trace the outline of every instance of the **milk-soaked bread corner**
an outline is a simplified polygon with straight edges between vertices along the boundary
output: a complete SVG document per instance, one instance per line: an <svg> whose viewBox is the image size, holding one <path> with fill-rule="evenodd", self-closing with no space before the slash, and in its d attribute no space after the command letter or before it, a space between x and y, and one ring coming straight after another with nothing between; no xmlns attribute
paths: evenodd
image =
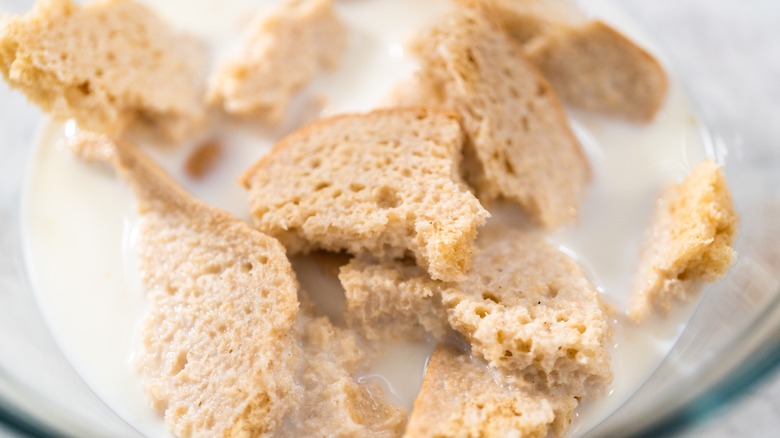
<svg viewBox="0 0 780 438"><path fill-rule="evenodd" d="M296 340L304 357L297 375L303 389L302 404L294 406L285 421L285 426L276 436L293 438L316 436L329 437L333 436L390 438L400 436L407 419L405 410L390 403L383 396L383 389L371 379L359 378L366 373L367 356L365 346L361 345L352 331L333 325L325 316L316 316L304 297L296 325Z"/></svg>
<svg viewBox="0 0 780 438"><path fill-rule="evenodd" d="M519 375L549 388L556 388L579 398L596 396L612 382L610 355L606 347L611 331L607 316L595 288L590 284L581 268L565 254L547 242L541 234L497 227L479 232L471 269L463 280L452 283L433 281L422 269L395 261L371 262L357 259L342 267L339 277L346 291L346 321L372 339L412 336L427 332L440 339L447 336L447 324L471 343L472 355L484 358L491 366Z"/></svg>
<svg viewBox="0 0 780 438"><path fill-rule="evenodd" d="M662 106L667 93L668 81L666 73L658 60L647 51L619 31L600 20L591 18L569 1L521 0L457 0L464 7L484 8L518 43L523 45L525 55L543 74L552 85L565 103L572 107L636 121L647 121L652 119Z"/></svg>
<svg viewBox="0 0 780 438"><path fill-rule="evenodd" d="M208 94L210 102L221 106L226 112L239 115L253 115L270 122L279 122L285 115L293 95L313 79L318 72L336 67L347 46L347 29L334 10L332 0L285 0L279 8L266 16L258 16L250 25L239 46L232 55L223 60L210 80Z"/></svg>
<svg viewBox="0 0 780 438"><path fill-rule="evenodd" d="M577 400L573 397L537 389L532 385L506 379L499 370L491 369L486 364L448 346L440 346L435 351L428 364L422 387L415 402L405 436L409 438L428 437L498 437L511 436L534 437L561 436L569 426Z"/></svg>
<svg viewBox="0 0 780 438"><path fill-rule="evenodd" d="M667 75L658 61L645 50L635 44L625 36L602 21L595 20L579 25L560 25L544 36L528 44L526 54L550 81L566 103L578 108L639 121L651 120L660 109L667 95L668 83Z"/></svg>
<svg viewBox="0 0 780 438"><path fill-rule="evenodd" d="M447 314L441 300L441 289L447 288L447 284L430 279L425 271L408 260L388 261L379 262L366 258L356 257L340 268L338 277L345 291L346 304L344 310L344 319L349 327L371 341L391 339L425 339L431 336L438 340L445 339L451 332L447 319Z"/></svg>
<svg viewBox="0 0 780 438"><path fill-rule="evenodd" d="M58 119L74 118L82 128L114 136L131 127L138 127L161 134L164 139L179 139L202 122L205 108L204 101L206 61L205 51L199 42L191 37L177 32L147 7L132 0L101 0L81 6L69 0L46 0L38 3L31 12L23 16L6 17L0 26L0 70L10 86L24 92L28 98Z"/></svg>
<svg viewBox="0 0 780 438"><path fill-rule="evenodd" d="M301 389L295 381L294 371L301 360L292 331L298 311L297 282L283 247L279 242L229 214L196 200L144 154L127 142L101 144L91 135L82 146L84 150L92 148L101 153L91 155L109 160L135 193L140 219L137 245L138 267L150 306L142 321L140 335L143 348L136 366L154 407L163 412L168 429L177 436L269 436L278 430L291 407L301 402Z"/></svg>
<svg viewBox="0 0 780 438"><path fill-rule="evenodd" d="M629 316L638 321L642 321L654 313L666 314L676 302L689 300L698 293L704 283L716 280L727 272L736 256L732 247L737 231L738 219L722 168L710 159L696 166L682 183L670 185L657 202L655 216L646 236L637 272Z"/></svg>
<svg viewBox="0 0 780 438"><path fill-rule="evenodd" d="M449 113L425 109L391 109L359 114L342 115L316 122L293 133L278 143L268 155L262 158L243 175L242 183L248 189L252 213L260 229L280 239L292 254L316 249L345 250L354 254L369 253L379 257L402 257L409 254L435 278L449 280L460 278L468 268L478 228L489 215L462 182L458 172L464 136L457 117Z"/></svg>
<svg viewBox="0 0 780 438"><path fill-rule="evenodd" d="M480 200L485 201L502 198L517 202L542 225L553 227L576 219L583 191L589 180L590 171L586 156L574 134L554 90L525 56L521 45L512 39L483 7L457 9L435 28L422 34L415 40L412 48L422 62L415 86L399 96L399 103L440 106L456 111L463 117L463 125L468 137L464 161L465 176L475 189Z"/></svg>

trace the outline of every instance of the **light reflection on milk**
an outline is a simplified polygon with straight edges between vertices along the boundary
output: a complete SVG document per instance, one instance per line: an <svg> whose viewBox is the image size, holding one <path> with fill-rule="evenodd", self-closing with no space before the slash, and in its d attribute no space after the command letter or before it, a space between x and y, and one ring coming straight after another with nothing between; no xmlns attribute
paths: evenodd
<svg viewBox="0 0 780 438"><path fill-rule="evenodd" d="M62 125L51 124L43 134L25 192L23 219L28 264L40 305L59 344L86 382L119 414L146 436L167 436L161 417L150 409L132 364L139 321L146 305L135 266L133 247L135 227L131 196L108 169L83 164L55 146L67 132ZM673 80L666 105L653 124L637 125L572 111L574 128L590 157L594 177L581 212L579 224L552 233L548 240L581 262L595 285L613 305L624 309L642 234L652 211L654 198L662 184L681 177L704 157L705 148L679 83ZM368 110L380 102L398 80L409 75L417 66L405 53L402 44L415 30L433 22L449 5L443 0L365 0L338 2L339 13L350 25L352 39L341 69L320 76L296 99L297 105L319 95L327 98L322 114ZM615 381L605 398L579 407L572 432L583 432L622 403L644 381L676 339L691 309L677 310L667 323L636 327L626 323L618 316L612 345ZM203 200L248 219L245 193L234 181L249 164L266 152L281 133L230 124L207 134L224 144L223 157L214 172L202 182L190 179L183 173L183 162L192 145L176 149L150 151L175 178ZM237 0L229 2L171 0L154 5L168 19L208 40L216 58L227 52L235 29L246 23L255 2ZM421 384L424 368L433 346L400 344L388 345L382 360L360 378L380 381L394 401L409 409ZM604 1L588 2L588 11L617 25L646 45L650 44ZM512 221L511 210L494 212L493 223ZM297 265L298 275L307 276L311 269ZM265 2L263 8L269 8L277 2Z"/></svg>

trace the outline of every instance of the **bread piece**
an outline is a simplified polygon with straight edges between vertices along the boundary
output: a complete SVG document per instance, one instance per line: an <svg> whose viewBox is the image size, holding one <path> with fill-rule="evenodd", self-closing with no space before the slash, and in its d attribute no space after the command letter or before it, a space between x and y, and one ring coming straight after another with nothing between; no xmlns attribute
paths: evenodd
<svg viewBox="0 0 780 438"><path fill-rule="evenodd" d="M346 301L344 319L350 328L359 332L370 341L386 339L426 339L429 335L436 339L444 339L451 331L447 321L446 311L442 305L440 287L432 287L432 282L421 268L407 261L378 263L364 258L356 258L340 268L339 279L345 291ZM442 282L441 287L446 287Z"/></svg>
<svg viewBox="0 0 780 438"><path fill-rule="evenodd" d="M340 274L347 296L347 319L358 322L362 330L370 334L399 333L420 328L406 328L405 324L413 323L431 330L441 330L436 323L441 314L436 301L441 296L450 326L468 339L475 355L485 358L493 367L507 369L539 384L562 389L568 394L579 397L596 394L612 381L611 363L606 344L610 331L607 319L596 291L577 264L567 256L544 241L542 235L501 228L480 232L470 272L465 279L452 285L431 280L422 269L406 266L397 261L371 265L361 261L352 261ZM391 303L381 311L375 311L376 303ZM408 308L418 308L418 316L410 315ZM368 296L360 300L353 298L356 294Z"/></svg>
<svg viewBox="0 0 780 438"><path fill-rule="evenodd" d="M674 302L688 300L698 293L703 282L711 282L725 274L733 262L735 255L732 246L737 230L738 218L721 167L708 159L696 167L682 183L669 186L657 203L655 216L646 236L640 260L629 316L636 321L642 321L655 311L666 314Z"/></svg>
<svg viewBox="0 0 780 438"><path fill-rule="evenodd" d="M19 89L31 100L58 119L74 118L82 128L115 136L130 127L152 128L170 139L178 139L203 120L204 115L203 94L205 87L205 54L199 42L172 29L148 8L131 0L105 0L81 6L66 0L46 0L38 3L28 15L8 19L0 29L0 70L11 87Z"/></svg>
<svg viewBox="0 0 780 438"><path fill-rule="evenodd" d="M259 16L250 26L237 52L222 63L210 81L208 95L212 103L221 104L226 112L240 115L255 114L271 122L278 122L284 116L292 96L305 85L322 69L334 68L346 48L347 40L347 29L334 13L331 0L286 0L280 8L269 16Z"/></svg>
<svg viewBox="0 0 780 438"><path fill-rule="evenodd" d="M574 107L638 121L651 120L661 107L667 94L668 82L664 69L654 57L613 28L597 20L577 26L561 25L551 32L527 45L525 53L547 78L564 101Z"/></svg>
<svg viewBox="0 0 780 438"><path fill-rule="evenodd" d="M545 393L528 386L515 386L507 384L496 371L448 347L439 347L430 359L421 390L415 402L405 436L410 438L423 437L547 437L549 432L558 436L562 435L568 427L572 413L578 401L572 396L557 396Z"/></svg>
<svg viewBox="0 0 780 438"><path fill-rule="evenodd" d="M515 231L503 231L496 229L481 235L478 241L471 273L457 288L442 292L444 305L448 308L450 325L469 339L475 353L485 358L491 365L524 374L530 379L543 382L549 387L564 387L569 394L581 397L604 388L612 381L611 361L606 345L610 331L607 319L600 303L598 293L588 281L580 267L569 257L545 241L540 234Z"/></svg>
<svg viewBox="0 0 780 438"><path fill-rule="evenodd" d="M401 97L401 102L443 106L461 113L468 138L464 162L467 179L473 185L481 201L504 198L518 202L541 223L547 226L556 226L575 219L583 189L589 178L589 166L579 143L573 134L558 99L550 85L523 56L522 47L514 41L481 9L465 8L452 13L441 25L417 39L414 49L421 59L422 66L414 92Z"/></svg>
<svg viewBox="0 0 780 438"><path fill-rule="evenodd" d="M452 280L462 277L469 263L477 227L484 223L488 214L461 181L458 172L463 136L457 117L449 113L420 109L394 109L339 116L316 122L287 136L243 175L242 183L248 189L252 211L260 229L280 239L291 253L307 252L317 248L335 251L346 250L353 254L370 253L380 257L401 257L411 251L419 265L426 267L432 278Z"/></svg>
<svg viewBox="0 0 780 438"><path fill-rule="evenodd" d="M296 279L280 243L227 213L208 206L190 196L148 158L128 143L118 143L112 148L104 144L98 148L113 164L135 192L140 218L137 246L140 272L150 303L141 328L143 351L137 366L154 407L164 412L167 426L175 436L268 436L278 430L287 411L301 396L292 374L299 361L291 334L298 308ZM98 146L96 138L88 138L85 148Z"/></svg>
<svg viewBox="0 0 780 438"><path fill-rule="evenodd" d="M386 402L382 393L382 388L369 382L362 382L355 378L365 360L363 350L353 335L348 331L335 327L325 317L315 317L304 311L298 319L297 334L305 362L299 374L299 379L304 389L303 403L291 412L286 421L286 425L277 435L284 437L333 437L337 436L346 437L400 437L407 419L406 411Z"/></svg>
<svg viewBox="0 0 780 438"><path fill-rule="evenodd" d="M573 107L637 121L647 121L653 118L661 107L667 94L668 80L665 71L656 59L617 30L599 20L590 20L570 2L530 0L459 0L464 6L482 8L498 21L507 32L524 45L525 53L550 82L564 102Z"/></svg>
<svg viewBox="0 0 780 438"><path fill-rule="evenodd" d="M524 44L544 35L562 25L578 25L586 22L588 17L570 0L455 0L460 7L481 9L490 15L507 32L518 42Z"/></svg>

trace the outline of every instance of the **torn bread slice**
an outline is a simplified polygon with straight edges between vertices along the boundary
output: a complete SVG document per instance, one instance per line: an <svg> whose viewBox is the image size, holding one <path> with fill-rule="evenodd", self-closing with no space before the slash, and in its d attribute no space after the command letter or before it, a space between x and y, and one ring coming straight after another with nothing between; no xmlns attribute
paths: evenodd
<svg viewBox="0 0 780 438"><path fill-rule="evenodd" d="M461 114L468 141L465 151L464 166L467 178L482 201L504 198L517 202L543 225L553 227L575 219L584 187L589 180L589 165L580 144L572 132L565 114L552 87L523 55L522 47L508 35L481 9L462 8L449 15L442 24L417 39L414 49L421 59L422 67L417 76L418 84L400 98L401 102L443 106Z"/></svg>
<svg viewBox="0 0 780 438"><path fill-rule="evenodd" d="M267 436L278 430L289 408L301 396L293 375L298 359L293 348L295 341L291 334L298 308L296 280L281 243L227 213L204 204L187 193L145 155L129 143L116 143L114 147L102 145L100 150L135 191L140 218L137 246L140 273L150 304L141 326L143 349L137 366L153 405L164 413L168 429L177 436ZM97 145L95 138L90 138L86 148Z"/></svg>
<svg viewBox="0 0 780 438"><path fill-rule="evenodd" d="M684 301L691 298L700 290L703 283L713 281L725 274L731 266L735 256L732 246L737 231L738 219L722 168L711 160L707 160L696 167L683 182L669 186L657 203L655 216L646 236L640 260L629 316L636 321L642 321L655 312L666 314L675 301Z"/></svg>
<svg viewBox="0 0 780 438"><path fill-rule="evenodd" d="M405 436L410 438L425 437L497 437L501 436L546 437L551 433L556 436L561 436L569 426L573 411L578 402L574 397L543 392L535 389L530 385L513 385L502 378L500 372L449 347L439 346L428 363L421 390L415 402Z"/></svg>
<svg viewBox="0 0 780 438"><path fill-rule="evenodd" d="M448 311L450 325L470 341L473 352L485 358L492 366L523 374L550 387L567 388L567 392L578 397L597 393L612 382L611 358L607 348L610 326L596 290L589 282L580 266L568 256L550 244L539 233L493 229L480 235L474 257L471 274L455 288L442 291L443 302Z"/></svg>
<svg viewBox="0 0 780 438"><path fill-rule="evenodd" d="M341 267L338 277L345 291L346 303L344 311L344 320L351 329L362 334L369 341L388 339L424 339L430 337L441 340L445 338L452 332L447 321L447 313L441 302L441 292L437 286L446 287L444 283L439 284L427 276L424 270L406 260L381 263L365 258L358 257Z"/></svg>
<svg viewBox="0 0 780 438"><path fill-rule="evenodd" d="M353 254L370 253L379 257L401 257L410 252L420 266L424 266L433 278L450 280L461 278L468 267L478 226L484 223L489 214L461 181L458 170L463 142L463 134L457 117L449 113L423 109L393 109L338 116L316 122L293 133L279 143L244 174L241 182L248 189L252 212L260 229L280 239L291 253L307 252L317 248L335 251L346 250Z"/></svg>
<svg viewBox="0 0 780 438"><path fill-rule="evenodd" d="M286 112L291 98L321 70L335 67L347 46L347 29L335 14L331 0L285 0L280 8L267 16L260 16L251 24L237 52L220 64L210 81L208 95L211 102L222 106L226 112L241 115L256 115L273 123L280 121Z"/></svg>
<svg viewBox="0 0 780 438"><path fill-rule="evenodd" d="M598 19L578 26L563 25L526 45L526 54L547 78L564 101L573 107L638 121L647 121L652 119L661 107L667 94L668 80L664 69L654 57L616 30Z"/></svg>
<svg viewBox="0 0 780 438"><path fill-rule="evenodd" d="M296 326L296 337L300 344L300 351L305 359L297 376L304 390L302 403L292 409L285 421L286 426L277 433L280 437L324 436L360 437L369 436L380 438L400 436L407 419L406 411L385 401L382 387L368 379L360 379L356 377L360 372L365 372L366 356L362 347L352 332L335 326L325 317L315 317L312 311L306 308L305 301Z"/></svg>
<svg viewBox="0 0 780 438"><path fill-rule="evenodd" d="M151 129L169 140L179 139L203 121L205 106L202 98L205 88L206 55L201 44L191 37L177 32L145 6L132 0L99 1L82 6L67 0L47 0L38 3L28 15L9 18L0 28L0 70L10 86L24 92L28 98L58 119L74 118L82 128L114 136L131 127Z"/></svg>
<svg viewBox="0 0 780 438"><path fill-rule="evenodd" d="M467 7L483 8L494 17L515 40L524 45L525 54L544 75L564 102L572 107L636 121L646 121L652 119L664 102L668 86L667 75L658 60L620 32L600 20L591 20L571 2L532 0L459 0Z"/></svg>
<svg viewBox="0 0 780 438"><path fill-rule="evenodd" d="M564 24L574 25L581 24L587 21L587 17L572 0L455 0L458 6L468 8L482 9L501 25L515 40L523 44L527 43L547 33Z"/></svg>
<svg viewBox="0 0 780 438"><path fill-rule="evenodd" d="M612 381L611 361L606 346L610 333L610 327L596 290L587 280L582 270L573 260L545 241L540 234L497 227L481 232L477 241L471 269L464 280L450 284L432 280L418 267L404 265L399 261L387 261L376 264L354 261L342 268L340 277L347 295L346 320L358 324L362 331L379 335L423 330L442 331L444 312L439 311L437 300L441 299L449 325L468 340L474 354L485 358L491 366L504 369L549 387L562 388L573 396L582 397L596 394ZM393 304L379 312L374 310L376 302ZM408 314L408 308L415 306L419 315L413 317ZM372 328L371 323L378 324L380 328Z"/></svg>

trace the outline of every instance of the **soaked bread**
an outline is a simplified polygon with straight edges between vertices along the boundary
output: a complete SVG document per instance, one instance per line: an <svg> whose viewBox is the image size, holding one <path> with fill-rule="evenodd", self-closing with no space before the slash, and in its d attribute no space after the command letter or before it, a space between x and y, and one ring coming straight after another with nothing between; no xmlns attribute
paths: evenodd
<svg viewBox="0 0 780 438"><path fill-rule="evenodd" d="M369 253L379 257L401 257L410 253L435 279L460 279L468 267L478 226L484 223L488 214L461 181L458 171L463 141L463 134L457 117L448 113L422 109L393 109L338 116L316 122L293 133L280 142L244 174L241 182L248 189L252 212L260 229L280 239L291 253L307 252L314 249L346 250L353 254Z"/></svg>
<svg viewBox="0 0 780 438"><path fill-rule="evenodd" d="M442 346L435 351L429 362L421 390L416 400L405 436L410 438L423 437L501 437L506 436L545 437L551 434L561 436L568 427L574 409L578 401L572 396L560 396L538 391L523 382L512 382L485 364L451 348Z"/></svg>
<svg viewBox="0 0 780 438"><path fill-rule="evenodd" d="M266 436L278 431L286 414L301 396L293 371L299 362L292 331L298 309L297 282L281 243L227 213L204 204L187 193L145 155L129 143L117 143L113 148L105 144L99 149L112 163L135 193L140 219L137 247L140 273L150 304L141 326L143 350L137 365L153 406L164 413L167 426L176 436ZM95 147L98 143L92 136L81 150Z"/></svg>
<svg viewBox="0 0 780 438"><path fill-rule="evenodd" d="M286 420L286 426L277 433L282 437L323 436L370 436L379 438L400 436L407 421L407 415L404 409L391 405L384 400L383 388L368 381L359 381L356 376L365 362L365 350L350 331L334 326L324 317L317 317L304 305L296 327L296 337L300 343L300 352L305 358L298 377L303 390L303 398L301 404L293 408Z"/></svg>
<svg viewBox="0 0 780 438"><path fill-rule="evenodd" d="M513 38L524 46L524 53L543 74L566 104L576 108L637 121L649 121L659 111L667 95L668 80L664 69L652 55L615 29L600 20L590 20L569 1L514 0L459 0L467 7L483 8L494 17Z"/></svg>
<svg viewBox="0 0 780 438"><path fill-rule="evenodd" d="M522 373L532 380L544 382L548 387L566 388L568 393L580 397L597 393L612 381L611 361L605 345L610 334L609 324L595 288L590 284L581 268L569 257L545 241L543 236L537 233L494 229L481 235L477 243L471 274L455 288L443 292L443 302L448 311L450 324L470 341L474 352L486 359L491 366Z"/></svg>
<svg viewBox="0 0 780 438"><path fill-rule="evenodd" d="M387 324L380 333L405 333L411 322L434 333L441 333L445 313L437 309L441 299L450 326L465 337L471 345L473 353L486 359L491 366L509 371L550 388L562 389L572 396L583 397L597 394L612 381L610 356L606 348L610 328L596 290L587 280L581 268L567 256L546 242L541 234L495 228L481 233L477 241L471 270L463 281L449 284L431 280L423 270L396 262L385 262L379 266L354 261L342 269L341 277L347 294L347 320L357 321L364 332L377 333L377 329L364 327L370 324L367 315L377 317L373 322ZM377 303L393 303L377 312ZM410 315L409 308L417 308L416 315Z"/></svg>
<svg viewBox="0 0 780 438"><path fill-rule="evenodd" d="M589 165L578 141L572 132L557 96L551 86L524 56L522 46L516 42L481 8L462 8L449 15L442 24L418 37L413 48L423 64L415 83L396 95L397 103L442 106L461 114L468 139L465 151L464 168L467 179L483 202L499 198L515 201L542 224L551 227L560 225L576 218L582 192L589 179Z"/></svg>
<svg viewBox="0 0 780 438"><path fill-rule="evenodd" d="M426 275L425 271L414 264L402 261L381 263L365 258L355 258L340 268L339 279L345 291L346 301L344 319L350 328L360 333L370 341L386 339L424 339L431 336L437 339L444 339L451 331L447 321L446 311L442 304L440 287L445 288L446 284L433 281Z"/></svg>
<svg viewBox="0 0 780 438"><path fill-rule="evenodd" d="M668 82L665 71L657 60L645 50L635 44L618 31L602 22L597 20L576 26L560 26L527 46L526 53L529 58L543 73L566 103L576 108L639 121L651 120L661 107L667 94Z"/></svg>
<svg viewBox="0 0 780 438"><path fill-rule="evenodd" d="M241 115L253 114L270 122L277 122L282 119L295 92L302 88L321 70L336 67L347 44L347 29L335 14L331 0L286 0L279 9L266 16L260 16L251 24L237 51L219 65L210 82L208 94L211 102L221 105L226 112Z"/></svg>
<svg viewBox="0 0 780 438"><path fill-rule="evenodd" d="M636 321L642 321L655 312L666 314L675 302L688 300L700 290L703 283L716 280L727 272L736 256L732 246L737 230L738 220L722 169L709 159L697 166L683 182L669 186L658 201L654 220L647 233L639 265L629 316Z"/></svg>
<svg viewBox="0 0 780 438"><path fill-rule="evenodd" d="M131 127L150 129L168 139L179 139L203 121L205 108L202 97L205 89L206 56L201 44L192 38L177 32L145 6L132 0L104 0L80 6L68 0L47 0L38 3L26 16L7 18L0 28L0 70L10 86L24 92L30 100L58 119L74 118L81 128L114 136Z"/></svg>

